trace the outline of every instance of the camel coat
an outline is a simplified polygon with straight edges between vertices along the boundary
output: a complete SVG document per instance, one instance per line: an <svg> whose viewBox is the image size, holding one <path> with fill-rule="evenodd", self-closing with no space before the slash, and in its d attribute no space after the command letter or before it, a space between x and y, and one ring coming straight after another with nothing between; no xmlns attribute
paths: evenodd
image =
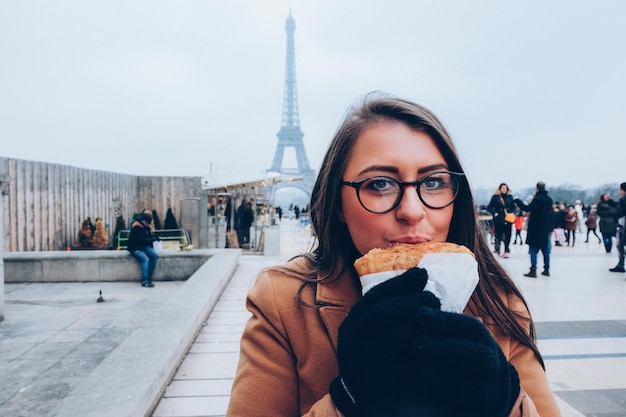
<svg viewBox="0 0 626 417"><path fill-rule="evenodd" d="M271 269L260 272L246 299L246 307L252 314L244 330L240 347L240 356L226 417L322 417L333 417L340 416L328 393L329 384L339 374L336 359L338 328L351 307L361 296L360 284L354 277L354 272L352 268L326 282L306 286L298 299L302 281ZM520 377L522 389L510 416L531 416L554 417L560 415L544 371L531 350L517 342L496 333L495 337L507 358L517 369ZM290 262L291 267L301 268L304 260L299 259ZM508 300L512 306L524 308L520 300Z"/></svg>

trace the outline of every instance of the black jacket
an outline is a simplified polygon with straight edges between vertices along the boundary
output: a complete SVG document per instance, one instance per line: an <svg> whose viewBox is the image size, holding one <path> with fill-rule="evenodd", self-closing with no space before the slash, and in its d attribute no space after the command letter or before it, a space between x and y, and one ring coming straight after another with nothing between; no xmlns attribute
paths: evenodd
<svg viewBox="0 0 626 417"><path fill-rule="evenodd" d="M552 221L553 201L548 195L547 191L538 191L531 202L527 205L517 198L514 202L524 211L530 212L528 220L528 228L526 242L529 246L540 248L546 247L551 237L551 233L553 229Z"/></svg>
<svg viewBox="0 0 626 417"><path fill-rule="evenodd" d="M148 223L143 220L133 222L132 226L128 241L127 247L128 251L133 252L137 250L145 250L146 247L153 247L153 243L157 238L152 232Z"/></svg>
<svg viewBox="0 0 626 417"><path fill-rule="evenodd" d="M597 208L597 213L600 218L599 225L599 229L602 234L613 235L616 233L617 222L615 218L616 204L612 199L607 201L603 200L598 203Z"/></svg>
<svg viewBox="0 0 626 417"><path fill-rule="evenodd" d="M244 230L250 228L254 221L254 214L251 203L247 202L247 203L241 205L238 209L238 216L239 228Z"/></svg>
<svg viewBox="0 0 626 417"><path fill-rule="evenodd" d="M499 192L493 195L488 206L487 205L487 210L493 215L493 219L494 223L502 224L505 223L504 216L505 218L505 210L511 213L515 213L515 204L513 198L510 194L501 194Z"/></svg>
<svg viewBox="0 0 626 417"><path fill-rule="evenodd" d="M616 206L614 217L617 224L618 230L623 235L625 232L626 227L624 227L624 219L621 219L626 216L626 195L620 198Z"/></svg>

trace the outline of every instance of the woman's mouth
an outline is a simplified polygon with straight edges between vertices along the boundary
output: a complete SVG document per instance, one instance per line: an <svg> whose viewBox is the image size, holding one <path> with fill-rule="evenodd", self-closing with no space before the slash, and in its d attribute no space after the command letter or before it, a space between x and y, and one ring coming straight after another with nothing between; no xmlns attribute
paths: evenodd
<svg viewBox="0 0 626 417"><path fill-rule="evenodd" d="M390 246L394 246L394 245L402 243L405 244L414 244L423 243L428 241L429 240L423 237L415 236L413 237L404 237L394 240L390 241Z"/></svg>

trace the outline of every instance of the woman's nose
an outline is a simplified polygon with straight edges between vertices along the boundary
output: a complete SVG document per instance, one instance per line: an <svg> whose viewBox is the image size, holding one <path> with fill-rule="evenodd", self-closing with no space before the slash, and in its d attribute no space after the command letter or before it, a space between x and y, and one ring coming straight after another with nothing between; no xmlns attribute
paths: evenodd
<svg viewBox="0 0 626 417"><path fill-rule="evenodd" d="M419 197L415 186L407 186L404 190L403 195L396 209L396 217L399 219L410 223L419 221L425 217L425 206Z"/></svg>

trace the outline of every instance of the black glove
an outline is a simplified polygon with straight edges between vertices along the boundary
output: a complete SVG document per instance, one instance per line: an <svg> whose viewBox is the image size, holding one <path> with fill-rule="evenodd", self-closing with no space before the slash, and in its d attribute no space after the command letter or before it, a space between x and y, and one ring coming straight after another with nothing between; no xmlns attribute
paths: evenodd
<svg viewBox="0 0 626 417"><path fill-rule="evenodd" d="M422 291L427 281L427 274L424 269L412 268L400 276L379 284L368 291L352 308L339 328L337 357L340 374L330 385L330 394L336 406L346 417L397 416L401 399L409 397L412 392L409 365L413 361L412 344L415 312L423 305L436 309L440 308L440 302L432 293Z"/></svg>
<svg viewBox="0 0 626 417"><path fill-rule="evenodd" d="M341 375L331 383L330 394L340 411L347 417L391 416L395 417L432 416L439 417L465 415L487 417L506 416L519 393L519 380L514 367L507 362L499 347L487 330L478 320L465 315L441 312L439 300L431 293L422 291L427 278L426 270L414 268L403 275L376 286L363 296L354 306L340 327L337 358Z"/></svg>
<svg viewBox="0 0 626 417"><path fill-rule="evenodd" d="M425 399L432 402L435 410L442 404L453 416L464 415L488 417L507 417L520 392L519 379L516 369L508 362L499 346L485 326L478 320L470 316L426 308L421 308L416 316L414 347L414 376L415 390Z"/></svg>

